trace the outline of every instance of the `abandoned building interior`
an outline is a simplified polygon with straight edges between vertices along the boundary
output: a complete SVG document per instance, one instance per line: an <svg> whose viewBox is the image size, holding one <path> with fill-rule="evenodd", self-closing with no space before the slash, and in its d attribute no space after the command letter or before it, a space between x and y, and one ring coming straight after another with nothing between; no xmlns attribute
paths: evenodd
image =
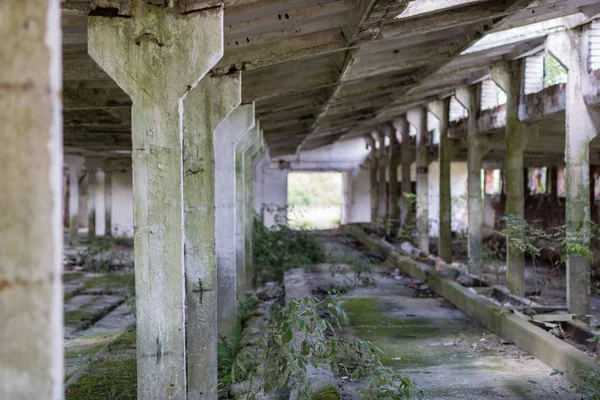
<svg viewBox="0 0 600 400"><path fill-rule="evenodd" d="M600 295L600 142L595 138L600 129L600 0L1 0L0 5L0 277L0 400L371 399L381 398L490 399L600 399ZM329 230L292 229L288 225L290 174L334 172L341 177L340 226Z"/></svg>

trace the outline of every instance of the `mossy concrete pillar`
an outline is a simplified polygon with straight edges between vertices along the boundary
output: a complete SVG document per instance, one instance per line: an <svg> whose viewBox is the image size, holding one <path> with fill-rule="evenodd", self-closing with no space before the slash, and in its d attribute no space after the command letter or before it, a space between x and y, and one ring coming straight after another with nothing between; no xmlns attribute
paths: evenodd
<svg viewBox="0 0 600 400"><path fill-rule="evenodd" d="M430 161L427 146L427 137L428 133L427 124L427 109L424 107L416 107L407 114L409 121L416 129L416 195L417 199L416 204L416 211L418 243L418 248L422 251L429 252L429 215L428 198L429 194L428 187L428 169Z"/></svg>
<svg viewBox="0 0 600 400"><path fill-rule="evenodd" d="M79 177L83 169L84 159L83 157L75 156L65 156L65 163L68 169L69 199L69 231L70 241L72 245L77 244L79 238L78 235L80 190L79 185Z"/></svg>
<svg viewBox="0 0 600 400"><path fill-rule="evenodd" d="M58 0L10 0L0 2L0 66L0 160L2 172L0 178L0 299L0 399L39 400L59 400L63 398L63 311L62 266L63 233L62 218L63 163L62 130L62 84L60 4Z"/></svg>
<svg viewBox="0 0 600 400"><path fill-rule="evenodd" d="M377 190L378 194L377 211L377 222L383 224L387 221L386 214L387 216L387 180L386 178L388 165L387 154L385 143L386 132L385 128L381 128L376 131L377 141L379 146L377 150L378 165L377 172Z"/></svg>
<svg viewBox="0 0 600 400"><path fill-rule="evenodd" d="M548 36L546 40L546 51L558 60L567 70L566 107L566 142L565 147L566 199L565 203L567 238L571 237L575 243L580 241L587 244L591 240L592 232L590 228L591 213L590 204L590 180L589 147L590 142L597 134L598 112L590 108L584 100L582 82L589 72L586 58L582 56L582 36L581 27L572 30L555 33ZM590 260L582 255L576 254L567 257L567 304L570 312L584 319L590 312L591 277L590 272Z"/></svg>
<svg viewBox="0 0 600 400"><path fill-rule="evenodd" d="M159 5L140 0L131 0L131 8L123 6L110 17L102 16L101 10L93 10L88 22L88 47L90 55L132 99L132 151L134 204L136 280L138 399L190 399L187 394L190 383L186 375L186 323L194 325L198 321L186 321L186 311L184 247L184 162L183 157L185 98L223 54L223 11L221 7L212 7L183 15L172 1ZM201 293L211 293L205 291L214 287L204 287Z"/></svg>
<svg viewBox="0 0 600 400"><path fill-rule="evenodd" d="M235 212L236 190L235 157L235 145L255 125L254 103L238 106L215 130L215 159L216 234L217 290L217 318L219 335L229 338L236 319L238 296L236 282L237 278L236 265Z"/></svg>
<svg viewBox="0 0 600 400"><path fill-rule="evenodd" d="M95 158L87 158L85 161L85 165L87 172L87 196L88 224L88 240L91 242L96 239L96 195L97 177L98 169L101 164L101 161Z"/></svg>
<svg viewBox="0 0 600 400"><path fill-rule="evenodd" d="M495 65L491 68L492 78L501 89L507 93L506 116L506 132L505 136L506 146L506 178L505 182L506 200L505 214L524 219L524 167L523 163L524 153L530 134L530 128L525 124L519 121L518 111L522 86L522 68L520 60L509 64L501 64ZM507 285L511 293L520 296L525 296L524 273L524 253L520 251L507 243Z"/></svg>
<svg viewBox="0 0 600 400"><path fill-rule="evenodd" d="M389 193L389 218L388 222L389 228L389 234L395 236L398 234L400 225L400 203L398 183L398 176L397 171L401 161L401 155L399 151L399 144L396 136L397 130L396 126L391 126L388 132L389 142L388 161Z"/></svg>
<svg viewBox="0 0 600 400"><path fill-rule="evenodd" d="M109 237L112 236L112 175L113 171L112 167L109 163L105 163L103 167L104 177L104 190L105 222L105 236Z"/></svg>
<svg viewBox="0 0 600 400"><path fill-rule="evenodd" d="M218 331L217 324L217 292L215 171L215 145L214 132L217 127L241 102L241 73L236 73L231 75L219 76L205 76L194 90L193 88L184 101L183 124L183 188L184 194L185 276L187 384L187 399L217 398L218 392L217 371L218 367L217 358Z"/></svg>
<svg viewBox="0 0 600 400"><path fill-rule="evenodd" d="M439 226L438 249L438 255L445 261L449 263L452 261L452 243L451 220L451 160L453 151L452 146L448 138L449 114L450 97L430 103L430 110L439 120L440 138L438 148L440 173L439 178Z"/></svg>
<svg viewBox="0 0 600 400"><path fill-rule="evenodd" d="M483 159L488 150L487 144L489 139L479 134L477 122L480 110L480 96L478 92L478 86L473 85L457 87L455 95L458 102L468 110L467 125L467 141L468 153L467 157L468 179L467 192L468 190L468 250L469 262L473 270L477 272L481 272L482 262L483 240L484 210L483 195L481 174Z"/></svg>
<svg viewBox="0 0 600 400"><path fill-rule="evenodd" d="M260 127L258 121L256 121L253 128L237 142L235 148L236 154L235 175L236 179L235 224L236 252L236 273L237 279L236 281L238 301L248 288L251 283L247 281L246 264L246 232L247 208L245 203L247 186L245 176L246 160L246 154L255 142L260 139Z"/></svg>
<svg viewBox="0 0 600 400"><path fill-rule="evenodd" d="M378 200L379 196L377 179L378 177L378 160L377 153L376 144L375 140L372 135L366 135L365 139L367 146L370 150L368 162L369 164L370 188L371 214L371 223L376 223L377 221Z"/></svg>

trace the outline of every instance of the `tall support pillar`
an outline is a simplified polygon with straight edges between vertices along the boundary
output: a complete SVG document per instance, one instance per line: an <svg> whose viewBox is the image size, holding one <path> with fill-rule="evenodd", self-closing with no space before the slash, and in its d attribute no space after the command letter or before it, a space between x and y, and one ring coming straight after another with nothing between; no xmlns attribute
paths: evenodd
<svg viewBox="0 0 600 400"><path fill-rule="evenodd" d="M524 219L524 167L523 163L524 153L530 133L527 125L519 121L518 112L522 82L521 63L517 61L509 65L497 65L492 67L492 78L501 89L507 93L506 116L506 133L505 137L506 145L506 209L505 214ZM507 244L507 286L512 293L518 296L525 296L524 273L524 253L512 247Z"/></svg>
<svg viewBox="0 0 600 400"><path fill-rule="evenodd" d="M377 177L377 190L378 194L377 211L377 222L383 224L386 222L387 206L387 187L386 174L388 166L386 154L385 139L386 135L384 129L379 129L377 132L377 139L379 146L377 153L378 162Z"/></svg>
<svg viewBox="0 0 600 400"><path fill-rule="evenodd" d="M427 146L427 136L428 132L427 125L427 109L423 107L417 107L409 112L408 117L410 121L416 128L417 133L416 138L416 192L417 197L416 208L416 212L418 239L418 248L422 251L429 253L429 223L428 198L429 194L428 187L428 176L429 158Z"/></svg>
<svg viewBox="0 0 600 400"><path fill-rule="evenodd" d="M82 157L74 156L65 156L65 160L68 167L69 195L69 231L70 241L72 245L77 244L79 238L78 235L79 209L79 179L80 173L83 168L84 159Z"/></svg>
<svg viewBox="0 0 600 400"><path fill-rule="evenodd" d="M183 181L184 199L185 277L187 383L188 399L214 398L218 397L217 364L218 326L217 317L217 271L216 254L215 147L214 130L241 103L241 73L222 76L205 76L184 100L183 127Z"/></svg>
<svg viewBox="0 0 600 400"><path fill-rule="evenodd" d="M399 145L396 136L397 130L395 126L391 126L389 132L390 147L388 153L388 164L389 186L389 221L390 235L395 236L399 233L400 219L400 203L398 185L398 179L397 172L401 159L398 149Z"/></svg>
<svg viewBox="0 0 600 400"><path fill-rule="evenodd" d="M215 161L216 175L215 179L216 213L216 243L217 265L217 317L219 334L225 337L229 337L236 320L238 292L237 294L236 250L235 229L236 225L235 210L236 188L235 153L235 144L248 133L255 124L254 103L237 107L215 130Z"/></svg>
<svg viewBox="0 0 600 400"><path fill-rule="evenodd" d="M459 87L456 91L456 98L468 111L468 123L467 135L468 153L467 157L468 177L468 249L469 261L474 271L480 271L482 264L484 209L481 174L483 159L488 150L487 143L487 138L480 136L478 130L477 121L480 109L480 100L477 85Z"/></svg>
<svg viewBox="0 0 600 400"><path fill-rule="evenodd" d="M256 121L253 128L236 143L235 152L236 152L235 165L236 188L235 213L236 263L236 273L237 279L236 284L238 299L249 287L251 283L247 281L246 262L247 257L246 250L246 222L249 217L247 214L248 209L245 204L246 198L246 175L245 171L246 165L246 154L252 146L260 137L260 127L258 121Z"/></svg>
<svg viewBox="0 0 600 400"><path fill-rule="evenodd" d="M90 242L96 239L96 198L97 174L100 163L97 159L89 158L85 161L87 173L87 180L88 220L88 238Z"/></svg>
<svg viewBox="0 0 600 400"><path fill-rule="evenodd" d="M377 179L378 177L378 162L377 151L375 141L371 134L364 137L370 150L369 159L370 187L371 213L371 223L377 223L377 214L379 198L378 185Z"/></svg>
<svg viewBox="0 0 600 400"><path fill-rule="evenodd" d="M104 194L105 216L105 236L109 237L112 236L112 174L113 170L111 165L106 161L103 167L104 175Z"/></svg>
<svg viewBox="0 0 600 400"><path fill-rule="evenodd" d="M3 39L0 45L0 131L2 172L0 179L0 303L0 399L62 400L64 379L63 372L62 214L63 166L62 133L62 82L60 5L58 0L0 2L0 33Z"/></svg>
<svg viewBox="0 0 600 400"><path fill-rule="evenodd" d="M244 159L244 179L245 183L244 200L245 218L244 225L245 247L245 265L246 281L249 288L255 287L255 277L253 251L254 211L254 168L258 160L264 156L264 141L262 131L259 130L259 136L245 154Z"/></svg>
<svg viewBox="0 0 600 400"><path fill-rule="evenodd" d="M436 101L430 104L430 110L440 121L439 130L440 128L439 157L440 178L439 185L439 225L438 254L444 261L450 263L452 260L452 243L451 220L451 165L452 151L451 144L448 138L449 114L450 97Z"/></svg>
<svg viewBox="0 0 600 400"><path fill-rule="evenodd" d="M411 204L407 195L412 193L411 174L411 166L414 158L411 152L410 144L409 123L406 115L403 115L398 122L398 127L401 133L401 175L402 179L401 190L402 194L400 198L400 226L402 230L405 230L407 226L407 220L410 213Z"/></svg>
<svg viewBox="0 0 600 400"><path fill-rule="evenodd" d="M565 147L566 175L566 223L567 235L571 235L579 240L589 242L592 234L590 227L591 216L590 201L590 180L589 147L590 142L597 134L598 113L589 108L584 99L582 83L588 72L587 57L582 57L582 33L580 29L555 33L548 36L546 42L546 50L564 66L568 71L566 94L566 143ZM567 258L567 303L570 313L574 313L584 320L590 311L591 278L590 273L590 260L581 255L572 255Z"/></svg>
<svg viewBox="0 0 600 400"><path fill-rule="evenodd" d="M199 321L186 321L186 266L184 260L184 188L184 172L202 175L203 171L190 166L194 159L183 160L183 144L193 132L184 133L185 98L223 54L223 10L220 6L182 15L172 1L159 5L140 0L132 0L130 9L124 6L114 11L117 16L90 16L88 23L88 48L91 56L133 100L132 123L136 282L138 397L146 400L167 398L172 400L198 398L196 393L196 380L207 377L187 376L186 353L186 325L197 326ZM216 288L203 285L195 296L198 302ZM187 125L185 129L206 132L206 125L196 127Z"/></svg>

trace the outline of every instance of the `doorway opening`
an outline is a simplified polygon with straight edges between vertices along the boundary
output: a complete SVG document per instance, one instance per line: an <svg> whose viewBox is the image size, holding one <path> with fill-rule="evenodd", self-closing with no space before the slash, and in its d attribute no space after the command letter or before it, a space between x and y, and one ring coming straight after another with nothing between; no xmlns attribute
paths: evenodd
<svg viewBox="0 0 600 400"><path fill-rule="evenodd" d="M318 229L330 229L338 227L341 221L342 193L342 174L338 172L289 172L288 177L288 222L290 227L295 228Z"/></svg>

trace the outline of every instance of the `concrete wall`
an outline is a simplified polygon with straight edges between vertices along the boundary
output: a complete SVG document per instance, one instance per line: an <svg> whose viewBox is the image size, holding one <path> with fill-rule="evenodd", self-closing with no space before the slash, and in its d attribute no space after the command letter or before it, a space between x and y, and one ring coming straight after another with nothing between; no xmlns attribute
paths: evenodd
<svg viewBox="0 0 600 400"><path fill-rule="evenodd" d="M349 202L348 209L350 210L346 223L366 223L371 222L370 176L369 169L364 166L360 166L356 172L349 172L350 179L344 180L344 184L348 183L350 187L348 189L344 188L343 192L348 194L351 197L343 202Z"/></svg>
<svg viewBox="0 0 600 400"><path fill-rule="evenodd" d="M287 207L287 177L288 171L280 169L276 165L264 169L264 194L264 203L268 208L265 212L263 221L266 227L272 227L278 218L284 219L287 215L286 209ZM281 207L281 211L277 209Z"/></svg>
<svg viewBox="0 0 600 400"><path fill-rule="evenodd" d="M105 191L105 176L103 171L97 171L96 174L96 192L95 190L96 198L96 206L95 210L96 216L96 236L103 236L105 233L105 197L104 199Z"/></svg>
<svg viewBox="0 0 600 400"><path fill-rule="evenodd" d="M131 170L117 170L113 172L112 191L112 227L113 235L122 235L133 236L133 231L134 227L133 220L133 198L132 175ZM104 207L101 212L104 213Z"/></svg>
<svg viewBox="0 0 600 400"><path fill-rule="evenodd" d="M467 162L451 162L451 186L452 208L452 231L464 233L467 229L468 223L467 200ZM429 165L429 174L428 178L429 184L429 209L430 231L430 236L437 237L439 232L438 228L439 224L439 163L436 160Z"/></svg>

